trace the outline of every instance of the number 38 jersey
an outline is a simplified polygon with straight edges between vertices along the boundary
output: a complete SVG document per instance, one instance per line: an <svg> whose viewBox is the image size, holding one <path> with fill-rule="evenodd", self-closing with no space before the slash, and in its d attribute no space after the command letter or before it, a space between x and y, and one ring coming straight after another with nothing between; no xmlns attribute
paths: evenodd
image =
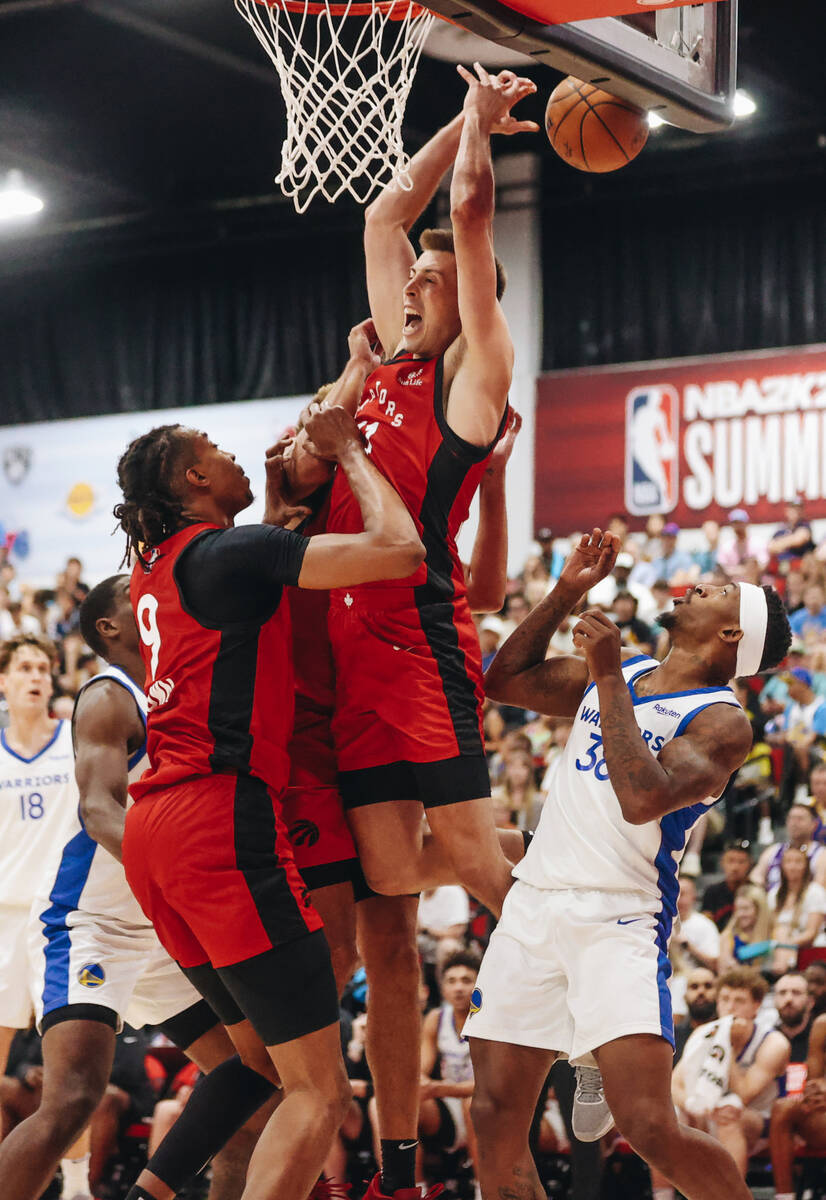
<svg viewBox="0 0 826 1200"><path fill-rule="evenodd" d="M535 837L524 859L514 868L514 875L536 888L632 891L651 898L654 908L661 904L664 915L672 917L676 911L677 870L691 826L717 798L710 798L639 826L624 820L619 802L610 781L603 751L598 690L591 682L576 713L568 743L558 758ZM659 665L656 659L640 656L626 660L621 669L632 699L637 723L652 754L656 757L667 742L684 734L694 718L711 705L721 703L741 707L729 687L712 687L671 694L638 696L634 683Z"/></svg>
<svg viewBox="0 0 826 1200"><path fill-rule="evenodd" d="M59 852L75 819L77 801L73 786L73 757L70 722L63 720L56 724L51 738L37 754L27 760L9 747L6 729L0 733L0 904L29 909L36 894L44 868Z"/></svg>

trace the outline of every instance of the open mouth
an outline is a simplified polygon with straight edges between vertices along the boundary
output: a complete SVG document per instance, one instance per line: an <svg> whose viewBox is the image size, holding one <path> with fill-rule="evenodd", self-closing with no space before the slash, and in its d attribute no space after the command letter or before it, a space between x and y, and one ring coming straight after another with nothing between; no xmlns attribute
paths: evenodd
<svg viewBox="0 0 826 1200"><path fill-rule="evenodd" d="M420 314L410 309L405 309L404 318L404 329L405 333L413 332L419 329L422 324L422 318Z"/></svg>

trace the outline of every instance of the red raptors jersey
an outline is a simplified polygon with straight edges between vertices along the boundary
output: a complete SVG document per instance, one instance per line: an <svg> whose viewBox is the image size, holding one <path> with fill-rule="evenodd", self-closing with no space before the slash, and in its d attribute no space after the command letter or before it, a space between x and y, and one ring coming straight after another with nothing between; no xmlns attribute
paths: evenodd
<svg viewBox="0 0 826 1200"><path fill-rule="evenodd" d="M455 540L486 467L488 457L505 427L506 413L491 447L475 447L461 438L448 426L443 407L443 356L424 360L401 354L368 376L356 419L366 443L367 454L400 495L416 523L426 550L426 559L411 577L362 587L416 587L416 604L463 598L467 590ZM360 509L341 470L334 479L327 532L352 533L363 531Z"/></svg>
<svg viewBox="0 0 826 1200"><path fill-rule="evenodd" d="M148 704L147 751L150 765L139 782L129 789L136 800L184 780L222 772L254 775L278 792L287 785L289 766L286 748L293 722L293 687L288 606L275 599L274 612L265 620L234 623L221 628L204 626L183 602L175 570L180 555L195 539L220 527L202 522L187 527L160 544L146 568L137 562L132 574L130 593L142 641L141 652L145 663Z"/></svg>
<svg viewBox="0 0 826 1200"><path fill-rule="evenodd" d="M321 780L335 785L337 771L331 724L335 701L335 675L332 651L327 626L329 591L287 587L285 593L290 606L295 696L295 711L293 733L288 747L292 768L291 783L317 783ZM301 527L301 532L308 537L326 530L329 510L329 493L320 510Z"/></svg>

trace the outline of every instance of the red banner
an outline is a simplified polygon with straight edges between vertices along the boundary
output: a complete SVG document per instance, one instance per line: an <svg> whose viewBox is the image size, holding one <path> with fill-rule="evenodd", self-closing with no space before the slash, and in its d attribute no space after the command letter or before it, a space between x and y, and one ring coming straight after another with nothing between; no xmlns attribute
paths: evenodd
<svg viewBox="0 0 826 1200"><path fill-rule="evenodd" d="M826 344L800 348L551 373L541 376L537 383L535 502L535 526L547 525L561 535L604 522L612 513L627 511L640 527L648 513L669 513L677 523L694 528L709 516L721 520L730 509L746 507L753 522L780 522L784 500L802 495L809 517L826 517Z"/></svg>
<svg viewBox="0 0 826 1200"><path fill-rule="evenodd" d="M642 12L649 12L659 9L685 7L697 0L503 0L508 6L543 24L560 24L601 17L627 15L638 15Z"/></svg>

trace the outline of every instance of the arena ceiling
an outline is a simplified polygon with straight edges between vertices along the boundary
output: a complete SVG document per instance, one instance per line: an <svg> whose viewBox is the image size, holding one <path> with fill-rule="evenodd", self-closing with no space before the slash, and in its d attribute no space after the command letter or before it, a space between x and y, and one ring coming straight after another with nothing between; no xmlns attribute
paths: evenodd
<svg viewBox="0 0 826 1200"><path fill-rule="evenodd" d="M27 231L6 225L0 232L0 265L31 263L75 249L134 254L147 247L213 238L266 225L290 231L303 221L354 223L358 218L353 206L338 204L333 211L318 201L303 219L278 195L272 181L282 137L284 112L272 66L229 0L0 0L0 175L16 167L46 200L48 209ZM703 138L667 128L656 132L638 163L614 177L594 180L568 168L548 150L542 185L559 205L577 203L597 189L638 190L641 195L694 186L720 188L721 182L786 178L790 188L822 188L826 174L826 83L819 32L822 28L822 0L796 0L780 7L775 0L741 0L740 84L758 101L758 113L726 134ZM406 139L415 148L460 106L463 87L451 64L425 57L408 104ZM540 91L530 114L541 120L542 105L557 76L533 67ZM530 148L530 138L502 139L498 153Z"/></svg>

